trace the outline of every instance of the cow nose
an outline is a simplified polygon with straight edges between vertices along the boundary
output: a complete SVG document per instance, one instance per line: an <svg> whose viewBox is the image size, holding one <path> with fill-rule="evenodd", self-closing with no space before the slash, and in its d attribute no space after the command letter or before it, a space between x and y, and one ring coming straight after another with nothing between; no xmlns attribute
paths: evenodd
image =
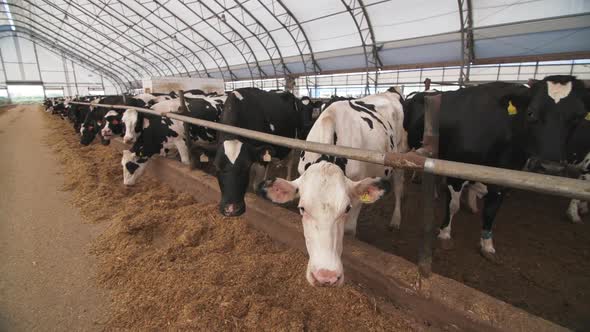
<svg viewBox="0 0 590 332"><path fill-rule="evenodd" d="M333 286L341 279L342 275L338 272L325 269L320 269L320 270L313 272L313 276L316 281L317 281L319 286Z"/></svg>
<svg viewBox="0 0 590 332"><path fill-rule="evenodd" d="M245 205L244 201L239 203L230 203L226 204L222 207L221 211L224 216L231 217L238 216L242 215L245 211Z"/></svg>

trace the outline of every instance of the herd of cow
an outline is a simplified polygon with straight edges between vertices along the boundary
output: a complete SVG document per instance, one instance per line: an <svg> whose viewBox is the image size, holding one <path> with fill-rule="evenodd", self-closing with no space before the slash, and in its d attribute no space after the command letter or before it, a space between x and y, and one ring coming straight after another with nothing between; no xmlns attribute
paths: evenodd
<svg viewBox="0 0 590 332"><path fill-rule="evenodd" d="M441 94L439 156L443 159L509 169L554 172L566 167L577 169L582 179L590 180L590 93L584 82L571 76L551 76L539 81L530 81L528 85L496 82L445 92L431 90L412 94L407 99L395 88L359 99L335 98L326 103L296 97L288 92L269 92L254 88L240 88L224 95L207 94L200 90L188 91L184 95L189 114L193 117L266 133L316 142L386 152L404 152L421 147L424 128L425 96ZM123 110L73 104L73 100L99 104L118 104L148 108L161 112L179 112L181 99L173 93L118 96L48 99L45 103L46 109L71 121L83 145L88 145L98 136L103 144L108 144L113 135L123 136L125 142L134 145L123 153L122 162L125 186L135 184L153 155L165 155L176 149L183 163L189 163L189 153L196 153L203 162L213 158L222 195L219 209L224 216L239 216L246 211L244 196L250 184L259 195L278 204L298 199L309 258L306 277L310 284L318 286L339 286L344 282L341 258L344 233L354 235L362 204L370 204L381 198L394 186L395 208L389 227L399 228L401 221L401 202L404 186L403 170L305 151L297 152L281 147L194 125L188 126L190 139L198 151L188 151L184 124L179 121L130 109ZM475 197L483 197L482 226L480 248L484 257L493 258L495 251L492 239L493 222L505 196L506 188L447 178L448 192L446 196L446 213L438 235L441 241L450 241L452 216L459 210L462 191L468 192L471 209L476 209ZM269 163L294 157L298 159L299 177L294 180L278 178L268 179L250 178L250 170L259 168L265 174ZM580 215L588 211L587 202L572 200L566 214L573 222L581 222Z"/></svg>

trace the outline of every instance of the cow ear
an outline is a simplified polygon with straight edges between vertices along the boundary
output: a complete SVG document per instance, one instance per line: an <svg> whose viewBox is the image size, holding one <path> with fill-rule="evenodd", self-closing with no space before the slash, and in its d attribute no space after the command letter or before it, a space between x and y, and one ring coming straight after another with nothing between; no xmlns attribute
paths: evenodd
<svg viewBox="0 0 590 332"><path fill-rule="evenodd" d="M256 149L256 154L257 158L256 161L264 163L268 163L271 162L273 156L275 156L275 151L272 147L268 146L263 146Z"/></svg>
<svg viewBox="0 0 590 332"><path fill-rule="evenodd" d="M279 203L280 204L288 202L296 198L299 192L297 179L293 181L289 181L279 178L275 178L273 179L267 180L260 183L256 191L257 195L262 197L275 203Z"/></svg>
<svg viewBox="0 0 590 332"><path fill-rule="evenodd" d="M349 193L351 200L355 201L355 200L365 204L369 204L373 203L381 198L387 194L390 190L391 186L390 182L384 179L378 178L364 178L366 179L356 182L350 181L349 186Z"/></svg>

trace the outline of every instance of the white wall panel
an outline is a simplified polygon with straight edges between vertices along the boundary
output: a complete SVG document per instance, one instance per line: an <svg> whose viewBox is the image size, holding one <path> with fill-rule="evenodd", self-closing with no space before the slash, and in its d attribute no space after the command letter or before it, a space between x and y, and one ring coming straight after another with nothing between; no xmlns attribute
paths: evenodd
<svg viewBox="0 0 590 332"><path fill-rule="evenodd" d="M76 93L76 84L80 94L88 94L89 89L98 90L103 90L103 80L105 93L117 94L117 88L107 79L102 79L100 74L93 71L78 64L73 64L69 59L65 63L66 68L64 72L64 61L61 55L55 53L38 44L36 46L38 58L38 64L35 55L35 49L31 40L24 38L19 38L15 44L15 38L11 37L0 38L0 48L6 68L6 76L9 81L42 81L47 88L56 88L64 90L64 94L68 95ZM0 84L4 84L4 72L0 69ZM41 71L41 76L39 76L39 68Z"/></svg>

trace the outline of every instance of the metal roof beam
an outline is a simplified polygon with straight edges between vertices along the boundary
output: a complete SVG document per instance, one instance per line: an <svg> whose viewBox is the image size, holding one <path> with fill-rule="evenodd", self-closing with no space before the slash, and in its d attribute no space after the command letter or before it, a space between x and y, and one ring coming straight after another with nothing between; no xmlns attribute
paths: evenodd
<svg viewBox="0 0 590 332"><path fill-rule="evenodd" d="M469 82L469 78L471 63L475 60L473 30L473 21L471 0L458 0L460 22L461 44L461 62L459 80L460 85Z"/></svg>
<svg viewBox="0 0 590 332"><path fill-rule="evenodd" d="M70 60L76 59L76 63L80 64L85 67L86 66L94 69L103 75L112 79L119 87L122 91L126 89L125 82L121 78L110 72L101 68L84 58L48 40L34 33L23 33L18 30L28 30L28 28L15 25L18 31L6 31L3 33L9 33L8 35L0 37L1 38L15 37L22 38L39 43L52 52L58 55L63 55L67 54ZM53 49L57 49L62 54L58 54Z"/></svg>
<svg viewBox="0 0 590 332"><path fill-rule="evenodd" d="M104 47L107 47L107 45L77 28L72 25L69 26L82 34L82 35L95 40ZM51 13L29 0L23 0L25 1L35 8L42 11L48 15L51 15ZM52 3L46 0L42 0L51 7L61 12L62 14L67 15L67 11L65 11L59 7ZM130 61L147 74L149 71L140 63L131 59ZM75 15L70 15L79 23L87 26L85 22L78 19ZM60 32L62 29L63 23L59 28L57 35L60 36L64 36ZM130 68L137 73L140 78L142 74L135 68ZM117 50L116 53L123 56L124 55ZM50 21L43 17L44 21L50 22ZM30 14L34 14L33 12L27 9ZM43 16L37 15L38 18ZM30 18L33 22L35 21L31 18ZM22 9L24 7L19 7Z"/></svg>
<svg viewBox="0 0 590 332"><path fill-rule="evenodd" d="M198 69L194 62L188 58L186 54L179 52L178 53L189 62L193 66L194 70L199 77L202 77L201 70L204 71L206 76L209 76L207 69L203 62L188 46L183 43L178 41L175 37L167 33L162 31L171 40L175 40L179 44L186 50L188 50L199 63L202 68ZM156 29L158 29L158 26L150 20L149 20L147 16L152 15L154 11L152 11L146 16L142 15L132 8L122 0L117 0L117 2L151 25ZM162 39L152 35L157 41L149 40L154 44L162 41ZM190 73L187 68L185 73L190 77ZM183 62L180 63L186 68ZM136 32L137 31L134 26L133 28ZM103 0L98 0L100 1L104 3ZM150 45L144 45L147 47ZM145 9L145 7L141 6Z"/></svg>
<svg viewBox="0 0 590 332"><path fill-rule="evenodd" d="M109 36L108 34L98 31L94 28L88 27L88 29L92 29L94 32L99 34L108 40L120 46L128 52L140 58L151 65L161 75L166 76L165 72L149 59L144 56L139 56L136 51L130 49L116 39ZM121 30L117 28L116 31L114 26L109 24L105 24L102 21L101 26L116 33L118 38L122 38L126 42L132 44L140 49L142 54L145 52L143 45L126 36ZM174 72L168 63L164 62L162 58L155 52L147 48L147 52L163 63L168 70L170 74L174 74ZM75 3L68 2L65 0L71 6L75 6L75 8L89 17L95 16L95 14L91 13L85 8ZM100 9L101 12L107 12L112 17L114 16L109 12L107 10L108 5L104 4L102 8L90 0L87 0L88 3ZM175 67L174 67L179 74L181 72ZM97 14L95 20L99 19Z"/></svg>
<svg viewBox="0 0 590 332"><path fill-rule="evenodd" d="M201 33L192 27L192 25L186 22L175 14L165 6L164 6L157 0L153 0L154 2L171 15L178 21L185 25L189 29L200 37L205 44L204 47L200 45L191 38L186 37L204 51L215 63L223 79L225 79L224 73L222 67L219 63L219 60L222 60L225 66L230 73L230 78L233 74L230 68L226 58L216 45L213 43ZM178 33L182 33L182 31L176 29Z"/></svg>
<svg viewBox="0 0 590 332"><path fill-rule="evenodd" d="M224 33L221 29L217 29L214 25L210 23L208 19L204 17L192 8L186 4L184 0L178 0L182 5L194 15L212 29L218 33L230 44L235 47L238 52L243 58L245 63L248 67L251 79L254 80L252 69L248 57L254 58L256 63L258 61L251 46L241 34L224 20L219 17L209 6L202 1L198 1L197 3L201 8L201 13L204 6L218 21L223 23L226 27L230 29L234 37L238 36L233 40ZM228 65L228 70L233 81L234 80L238 79ZM244 48L240 49L240 43L248 49L246 51Z"/></svg>
<svg viewBox="0 0 590 332"><path fill-rule="evenodd" d="M32 19L21 14L16 12L12 12L12 15L18 15L23 17L29 20L31 22L22 21L24 23L33 26L31 23L36 23ZM17 5L12 4L9 6L13 7L18 8L23 11L27 12L32 15L35 15L30 9ZM47 26L43 26L43 29L47 29L54 33L56 41L60 38L67 38L64 36L59 34L52 30L47 28ZM41 15L36 15L37 18L41 18L44 21L58 28L55 23L51 22ZM39 9L48 14L50 13L40 7L33 4L28 0L23 0L29 3L33 7ZM133 80L136 79L133 74L125 68L119 66L119 68L129 74L129 75ZM138 70L132 69L140 78L141 76ZM98 48L93 46L97 52L101 52L102 50ZM72 43L72 45L80 44L70 40ZM103 47L107 47L107 45L101 43ZM89 51L92 55L92 51ZM87 37L91 38L90 36ZM92 56L89 57L92 58Z"/></svg>
<svg viewBox="0 0 590 332"><path fill-rule="evenodd" d="M372 25L364 4L362 0L340 0L351 16L354 22L360 37L364 55L367 73L366 77L365 94L370 94L370 89L369 87L371 79L369 71L374 69L377 73L373 81L375 90L375 92L378 84L378 72L382 66L382 64L378 53L380 48L377 46Z"/></svg>
<svg viewBox="0 0 590 332"><path fill-rule="evenodd" d="M269 55L269 59L273 66L275 76L279 75L284 76L290 73L286 66L280 49L274 38L267 28L263 25L259 19L255 16L238 0L234 0L241 10L249 15L253 19L257 26L263 30L268 42L264 42L265 49ZM276 62L275 52L278 56L279 64L274 63ZM272 47L270 48L268 47L269 45L268 41L272 42ZM279 68L277 75L277 67Z"/></svg>
<svg viewBox="0 0 590 332"><path fill-rule="evenodd" d="M25 29L32 32L36 35L46 34L50 33L53 38L54 36L56 41L59 38L65 39L73 45L77 44L75 42L65 37L57 35L54 31L50 29L46 26L42 29L40 29L38 33L30 28L38 29L37 27L32 25L30 22L19 20L21 19L14 19L14 16L24 16L19 13L12 13L14 22L22 23L23 25L18 27ZM89 59L93 59L93 51L89 50L81 45L77 45L79 49L84 51L84 56ZM135 80L132 74L124 68L117 65L114 65L121 71L128 74L127 79L132 78L129 81ZM101 59L106 62L96 61L105 66L112 65L114 64L105 58L97 57ZM53 44L58 44L54 40ZM4 11L0 11L0 13L5 13ZM30 27L26 27L27 24Z"/></svg>

